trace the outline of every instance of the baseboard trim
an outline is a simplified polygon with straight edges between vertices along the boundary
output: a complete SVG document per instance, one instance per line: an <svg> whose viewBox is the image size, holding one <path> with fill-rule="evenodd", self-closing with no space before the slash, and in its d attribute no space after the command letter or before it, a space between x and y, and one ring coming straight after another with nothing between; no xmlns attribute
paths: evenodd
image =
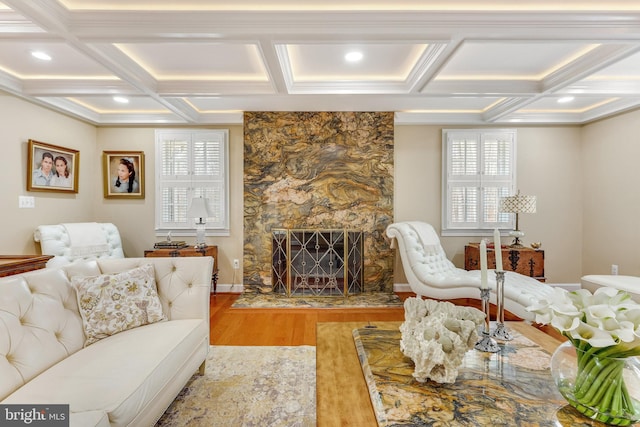
<svg viewBox="0 0 640 427"><path fill-rule="evenodd" d="M393 291L396 292L412 292L410 285L407 283L394 283L393 287Z"/></svg>
<svg viewBox="0 0 640 427"><path fill-rule="evenodd" d="M241 294L244 290L244 286L241 284L233 284L235 285L227 284L222 284L218 283L216 287L216 292L231 293L236 293ZM213 294L213 289L211 289L211 293Z"/></svg>

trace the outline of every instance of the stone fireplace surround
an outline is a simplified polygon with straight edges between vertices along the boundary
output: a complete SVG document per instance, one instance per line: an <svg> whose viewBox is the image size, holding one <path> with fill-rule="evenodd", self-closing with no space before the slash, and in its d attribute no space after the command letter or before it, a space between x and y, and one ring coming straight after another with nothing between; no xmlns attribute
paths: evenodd
<svg viewBox="0 0 640 427"><path fill-rule="evenodd" d="M255 287L263 291L273 289L271 246L273 231L277 229L343 229L363 231L364 266L363 271L363 292L393 292L393 253L384 233L386 226L393 222L393 147L394 129L393 112L245 112L244 117L244 273L243 282L247 288Z"/></svg>

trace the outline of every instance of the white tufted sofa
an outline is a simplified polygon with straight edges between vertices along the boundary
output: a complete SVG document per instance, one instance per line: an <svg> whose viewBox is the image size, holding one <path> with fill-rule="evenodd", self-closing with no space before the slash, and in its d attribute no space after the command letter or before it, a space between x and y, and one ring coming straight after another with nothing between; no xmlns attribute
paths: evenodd
<svg viewBox="0 0 640 427"><path fill-rule="evenodd" d="M200 368L202 374L209 347L209 294L213 263L212 257L177 257L173 258L137 258L97 260L73 263L65 267L42 269L0 279L0 404L70 404L70 425L74 427L107 426L153 426L193 374ZM85 337L74 288L70 285L70 277L77 275L89 276L121 272L149 263L154 265L159 298L168 321L162 321L121 332L83 348Z"/></svg>
<svg viewBox="0 0 640 427"><path fill-rule="evenodd" d="M460 298L480 299L480 270L467 271L463 269L456 268L453 263L449 261L440 243L439 237L430 224L416 221L395 223L388 226L386 232L387 236L396 241L405 274L413 292L420 296L444 300ZM534 316L525 309L536 300L548 297L552 294L552 287L527 276L513 272L505 272L505 309L521 318L532 321ZM492 291L492 301L495 301L495 275L491 269L488 275L488 281Z"/></svg>
<svg viewBox="0 0 640 427"><path fill-rule="evenodd" d="M65 265L75 261L99 258L124 258L121 239L118 229L113 223L85 223L88 224L95 224L102 232L103 238L108 246L108 252L97 256L74 256L72 252L72 246L69 234L63 224L47 225L41 225L37 227L34 233L34 240L40 243L42 255L51 255L55 257L48 261L47 267L53 267Z"/></svg>
<svg viewBox="0 0 640 427"><path fill-rule="evenodd" d="M635 301L640 302L640 277L635 276L617 275L586 275L581 278L581 288L586 289L593 293L600 287L611 287L628 293Z"/></svg>

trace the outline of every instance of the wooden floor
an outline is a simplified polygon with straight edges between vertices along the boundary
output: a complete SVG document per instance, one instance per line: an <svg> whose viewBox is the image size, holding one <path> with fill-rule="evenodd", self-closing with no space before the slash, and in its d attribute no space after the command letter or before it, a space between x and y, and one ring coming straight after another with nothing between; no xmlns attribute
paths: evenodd
<svg viewBox="0 0 640 427"><path fill-rule="evenodd" d="M210 316L211 344L216 345L277 346L316 345L316 326L318 322L404 321L404 311L402 307L394 308L304 308L293 309L279 308L270 309L258 308L230 308L234 301L238 298L239 294L231 294L220 293L211 296ZM399 297L403 300L412 295L411 293L399 293Z"/></svg>
<svg viewBox="0 0 640 427"><path fill-rule="evenodd" d="M211 296L210 317L211 345L267 346L277 346L316 345L316 328L318 323L329 322L364 322L387 321L404 321L404 311L402 307L396 308L304 308L293 309L277 308L272 309L256 308L230 308L234 301L238 298L239 294L220 293ZM559 339L563 338L550 327L536 326L542 331ZM480 301L473 300L455 301L464 305L478 306ZM403 300L416 294L410 293L396 293ZM518 319L507 315L506 320ZM491 317L495 319L495 312Z"/></svg>

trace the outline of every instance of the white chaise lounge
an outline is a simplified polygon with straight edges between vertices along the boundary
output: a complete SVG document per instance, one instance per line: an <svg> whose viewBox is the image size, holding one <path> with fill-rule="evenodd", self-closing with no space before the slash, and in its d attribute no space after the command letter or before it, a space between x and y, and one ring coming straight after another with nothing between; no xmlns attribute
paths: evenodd
<svg viewBox="0 0 640 427"><path fill-rule="evenodd" d="M467 271L456 267L448 260L440 242L438 235L430 224L416 221L395 223L388 226L386 232L387 236L396 241L405 274L413 292L420 296L442 300L462 298L480 299L480 270ZM505 309L515 315L526 320L533 320L534 316L525 309L536 300L548 297L553 293L551 287L532 278L515 272L505 272ZM495 302L495 275L491 269L488 274L489 280L489 285L492 290L492 302Z"/></svg>

